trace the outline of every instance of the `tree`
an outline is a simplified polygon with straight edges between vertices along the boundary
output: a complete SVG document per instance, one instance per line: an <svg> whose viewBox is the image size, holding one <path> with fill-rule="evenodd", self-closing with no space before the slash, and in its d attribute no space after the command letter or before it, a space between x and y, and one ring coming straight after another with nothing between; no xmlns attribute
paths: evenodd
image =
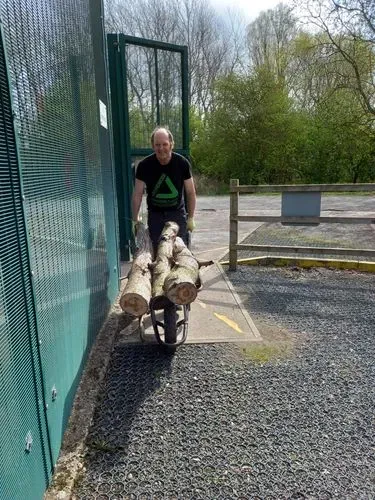
<svg viewBox="0 0 375 500"><path fill-rule="evenodd" d="M306 155L310 158L305 173L308 182L325 183L345 183L368 182L374 177L375 170L373 163L375 148L372 128L365 116L356 95L350 89L342 89L330 94L316 106L310 125L309 140L306 144Z"/></svg>
<svg viewBox="0 0 375 500"><path fill-rule="evenodd" d="M110 32L122 32L130 35L188 46L189 61L190 102L203 114L208 112L212 106L213 92L214 85L217 78L241 66L242 29L241 20L235 13L229 13L226 20L222 19L208 3L203 0L134 0L130 1L116 0L106 0L106 30ZM152 97L153 52L149 50L137 48L130 53L134 62L130 59L128 76L130 84L134 92L138 89L147 90ZM172 61L172 64L166 64L159 73L165 78L171 68L177 73L176 63ZM146 93L137 95L139 106ZM165 82L161 82L161 91Z"/></svg>
<svg viewBox="0 0 375 500"><path fill-rule="evenodd" d="M350 71L345 60L339 56L333 57L329 45L329 40L320 33L316 34L304 32L300 32L291 44L291 52L293 56L290 63L289 68L288 88L291 95L300 109L312 110L332 93L343 88L342 82L345 77Z"/></svg>
<svg viewBox="0 0 375 500"><path fill-rule="evenodd" d="M297 20L293 13L293 9L281 3L274 8L261 13L248 27L247 39L251 66L254 68L263 67L274 74L277 79L281 80L285 79L290 57L290 46L297 33Z"/></svg>
<svg viewBox="0 0 375 500"><path fill-rule="evenodd" d="M303 10L306 22L317 30L317 38L324 49L327 61L332 60L336 65L338 60L346 70L337 73L338 79L337 88L344 87L353 90L357 95L366 113L375 114L375 5L373 0L309 0Z"/></svg>
<svg viewBox="0 0 375 500"><path fill-rule="evenodd" d="M242 183L276 183L291 182L300 178L297 147L297 135L302 128L298 114L293 111L292 104L283 85L276 81L274 76L262 67L251 76L243 76L231 75L222 79L218 84L216 92L216 108L207 121L205 131L192 147L193 155L203 172L208 175L213 175L220 180L229 181L229 177L238 177Z"/></svg>

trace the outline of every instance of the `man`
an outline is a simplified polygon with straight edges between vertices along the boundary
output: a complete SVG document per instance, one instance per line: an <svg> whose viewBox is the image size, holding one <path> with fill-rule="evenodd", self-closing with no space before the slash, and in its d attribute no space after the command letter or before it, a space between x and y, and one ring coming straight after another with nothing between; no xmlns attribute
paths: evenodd
<svg viewBox="0 0 375 500"><path fill-rule="evenodd" d="M188 241L187 231L193 231L195 227L194 216L196 204L196 193L190 164L186 158L172 151L174 146L173 135L166 127L158 127L152 132L151 142L154 153L142 160L137 167L135 185L132 201L133 227L139 219L139 212L145 185L147 192L148 226L155 253L164 224L168 221L175 221L179 226L179 235L187 245ZM186 196L187 214L185 208L184 191Z"/></svg>

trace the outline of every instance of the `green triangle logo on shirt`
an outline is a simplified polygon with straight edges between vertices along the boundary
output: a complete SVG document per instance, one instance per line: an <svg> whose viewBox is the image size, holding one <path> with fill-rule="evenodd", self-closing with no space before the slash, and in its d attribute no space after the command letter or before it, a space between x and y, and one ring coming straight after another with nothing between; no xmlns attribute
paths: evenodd
<svg viewBox="0 0 375 500"><path fill-rule="evenodd" d="M171 180L166 174L162 174L155 186L152 193L152 197L159 199L172 199L177 197L178 195L178 191ZM169 192L166 193L162 193L158 192L159 188L161 187L163 183L169 188Z"/></svg>

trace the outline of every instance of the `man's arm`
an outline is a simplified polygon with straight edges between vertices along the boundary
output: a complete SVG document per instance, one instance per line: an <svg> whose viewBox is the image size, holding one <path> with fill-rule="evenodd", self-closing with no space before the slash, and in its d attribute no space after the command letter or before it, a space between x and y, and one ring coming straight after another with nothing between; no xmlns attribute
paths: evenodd
<svg viewBox="0 0 375 500"><path fill-rule="evenodd" d="M144 182L138 179L135 180L135 185L132 198L132 218L134 222L137 222L139 218L139 212L142 201L142 200L145 184Z"/></svg>
<svg viewBox="0 0 375 500"><path fill-rule="evenodd" d="M195 185L192 177L184 181L184 186L186 195L188 218L193 219L194 217L195 210L196 206L196 196Z"/></svg>

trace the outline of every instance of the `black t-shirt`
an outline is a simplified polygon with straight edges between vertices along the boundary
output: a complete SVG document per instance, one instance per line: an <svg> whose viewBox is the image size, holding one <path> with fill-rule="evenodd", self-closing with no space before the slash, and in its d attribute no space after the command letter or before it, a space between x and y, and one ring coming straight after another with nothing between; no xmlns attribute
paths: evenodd
<svg viewBox="0 0 375 500"><path fill-rule="evenodd" d="M176 153L172 153L171 161L166 165L161 165L157 159L156 154L153 154L143 159L138 165L136 173L136 178L142 181L146 184L147 192L147 205L149 210L153 211L176 210L182 210L184 206L184 200L183 196L184 188L184 181L192 177L190 164L186 158Z"/></svg>

